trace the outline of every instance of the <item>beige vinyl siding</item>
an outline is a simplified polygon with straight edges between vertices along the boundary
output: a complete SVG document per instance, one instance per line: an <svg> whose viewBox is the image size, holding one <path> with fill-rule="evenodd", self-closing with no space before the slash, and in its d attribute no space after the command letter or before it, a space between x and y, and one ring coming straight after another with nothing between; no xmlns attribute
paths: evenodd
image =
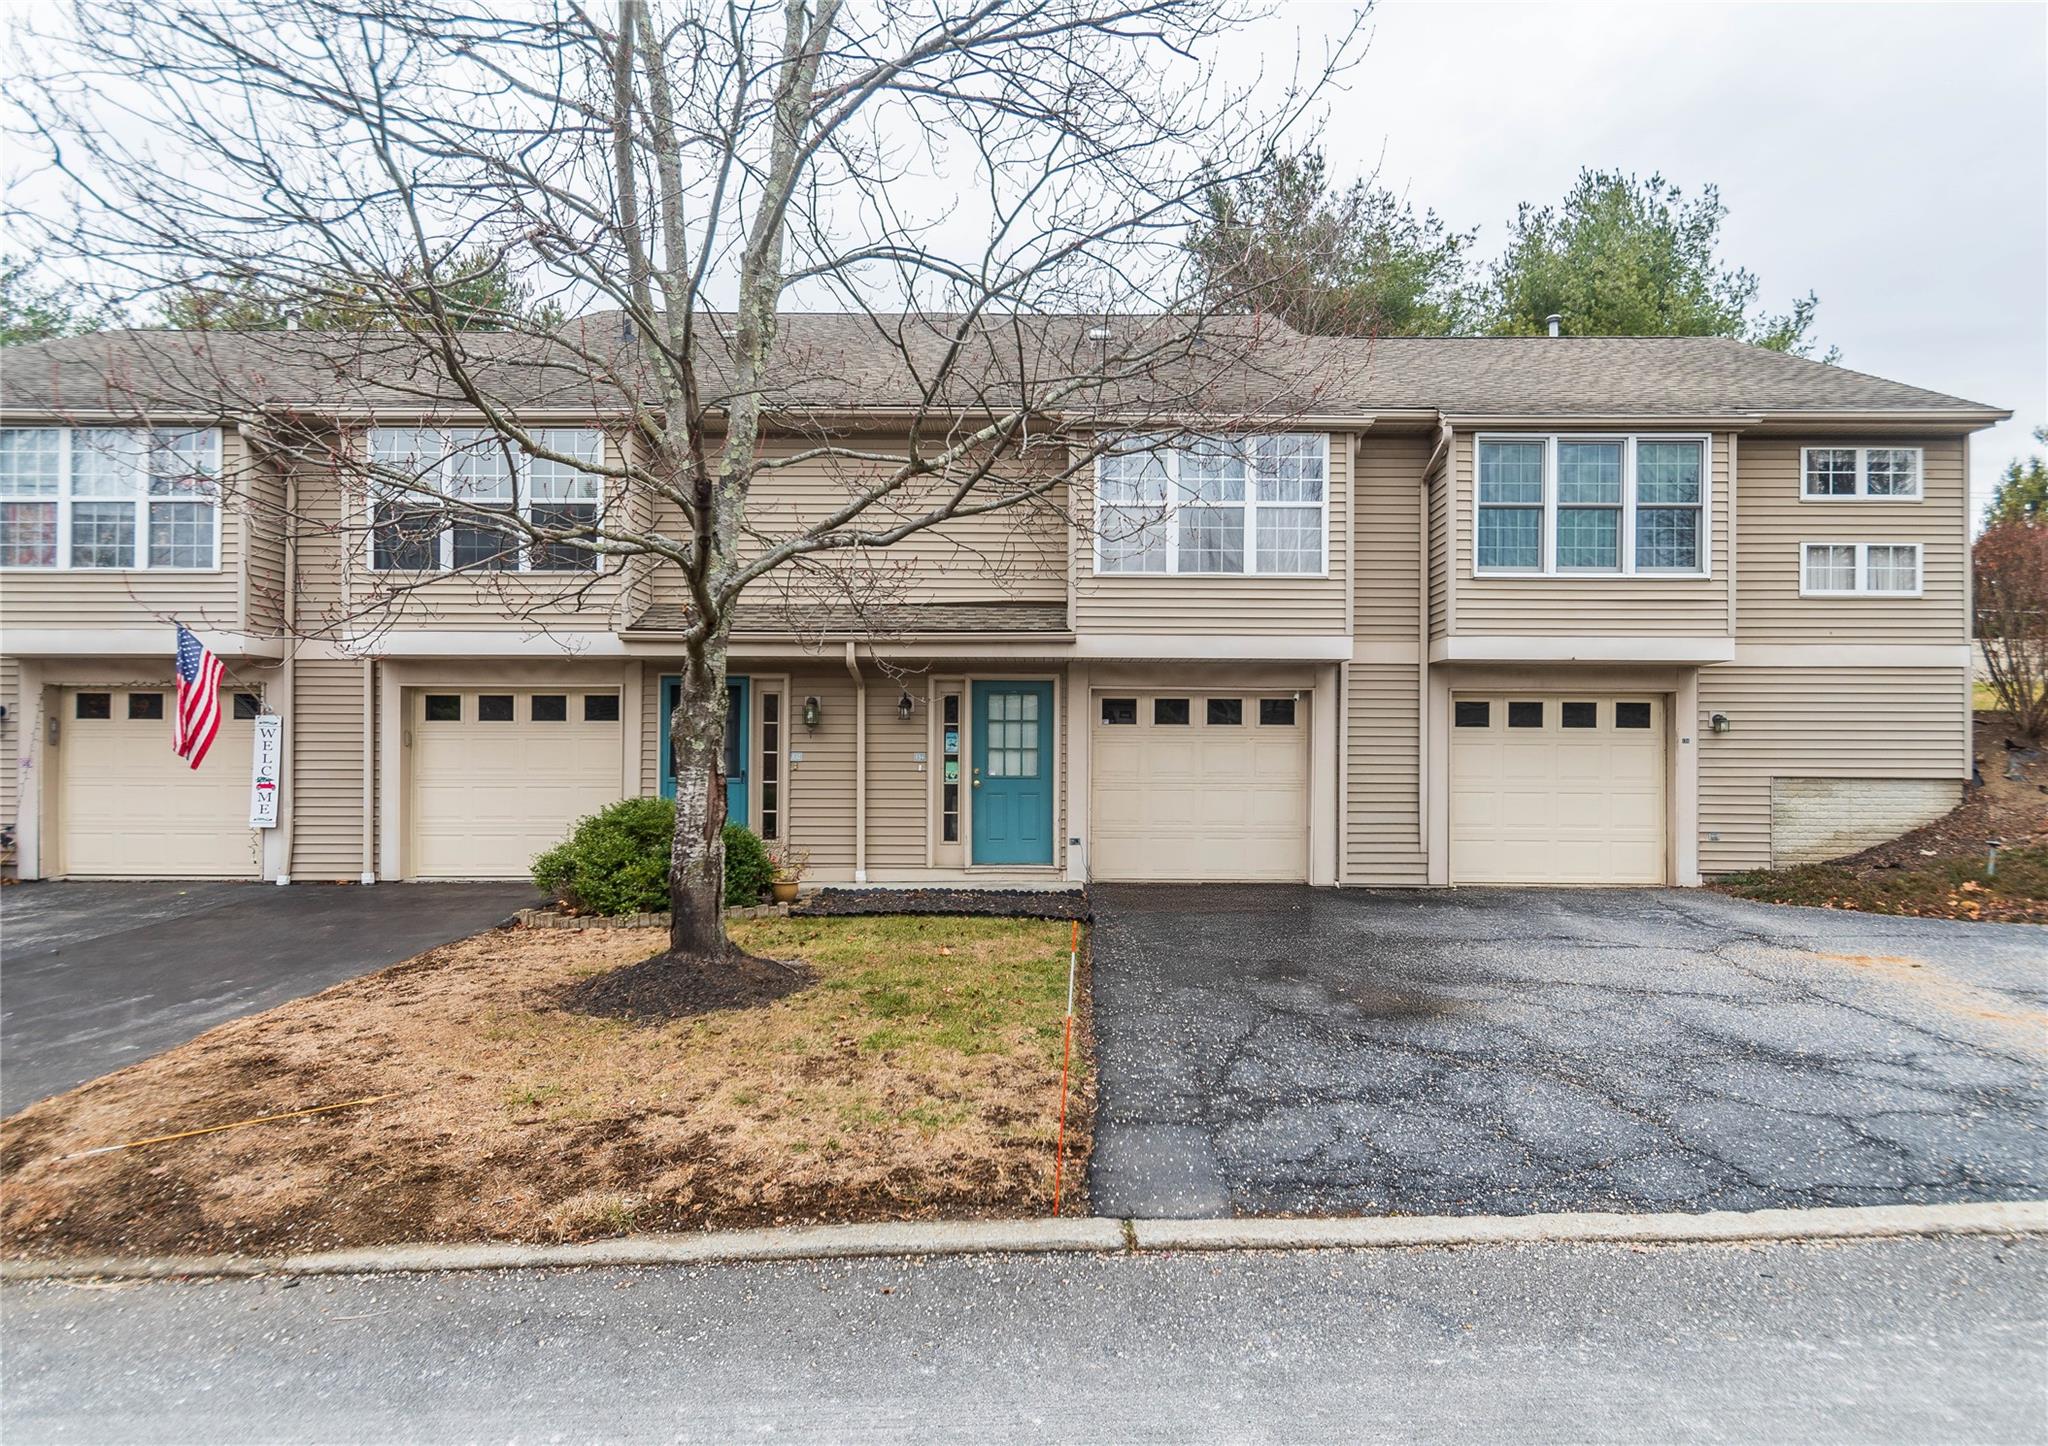
<svg viewBox="0 0 2048 1446"><path fill-rule="evenodd" d="M1364 437L1356 469L1353 551L1358 571L1352 630L1357 637L1415 642L1418 635L1418 609L1421 604L1420 510L1423 505L1422 472L1428 462L1433 438L1425 434Z"/></svg>
<svg viewBox="0 0 2048 1446"><path fill-rule="evenodd" d="M1342 867L1346 883L1380 886L1423 885L1427 880L1418 795L1419 740L1421 731L1419 674L1414 664L1351 664L1346 702L1346 761L1348 797L1343 800Z"/></svg>
<svg viewBox="0 0 2048 1446"><path fill-rule="evenodd" d="M646 663L642 668L641 707L640 795L648 798L660 793L661 742L666 723L662 712L661 683L663 678L679 671L679 667Z"/></svg>
<svg viewBox="0 0 2048 1446"><path fill-rule="evenodd" d="M376 573L370 569L371 548L366 503L353 483L327 469L307 468L298 477L298 614L302 630L363 615L345 631L369 631L381 626L532 632L537 625L560 631L610 631L623 573L613 563L599 576L583 573L470 572L452 575ZM366 604L382 592L389 596L382 610L365 612Z"/></svg>
<svg viewBox="0 0 2048 1446"><path fill-rule="evenodd" d="M1429 528L1429 569L1428 588L1429 634L1432 641L1445 636L1450 628L1450 585L1449 536L1451 509L1449 475L1449 455L1439 460L1430 474L1428 484Z"/></svg>
<svg viewBox="0 0 2048 1446"><path fill-rule="evenodd" d="M1965 521L1968 505L1962 438L1845 437L1747 437L1741 443L1738 548L1738 637L1750 641L1955 643L1969 640ZM1807 542L1893 542L1921 544L1922 597L1801 598L1801 544ZM1917 446L1923 449L1923 497L1920 501L1870 499L1802 500L1801 448L1854 445Z"/></svg>
<svg viewBox="0 0 2048 1446"><path fill-rule="evenodd" d="M1729 632L1728 501L1729 436L1717 433L1710 441L1710 577L1705 579L1580 575L1527 578L1481 577L1474 572L1474 433L1460 431L1454 442L1453 494L1455 603L1448 630L1463 635L1530 635L1725 636ZM1749 447L1745 442L1742 453L1744 481L1748 481ZM1746 486L1742 526L1746 542L1749 524ZM1530 435L1569 435L1554 428ZM1660 429L1643 427L1636 434L1645 436ZM1590 427L1588 435L1616 430ZM1489 436L1506 434L1487 428Z"/></svg>
<svg viewBox="0 0 2048 1446"><path fill-rule="evenodd" d="M1062 560L1066 542L1063 493L1057 491L1046 498L920 530L883 549L857 553L839 552L812 559L803 570L783 569L751 584L745 600L757 613L780 606L846 606L850 598L872 604L1003 600L1057 602L1067 596ZM748 503L747 527L770 541L792 537L848 503L883 474L875 465L818 457L764 472L757 480ZM907 485L864 510L851 526L870 531L883 531L925 514L951 495L955 480L930 477ZM656 563L647 570L647 596L662 606L687 606L688 598L677 569ZM813 444L792 437L766 439L761 452L768 461L790 457ZM845 444L892 455L908 448L906 436L849 439ZM681 536L681 514L664 502L659 519L664 532ZM829 580L824 568L846 568L856 579L841 586ZM763 544L749 542L748 555L757 555ZM1004 469L1021 476L1021 461Z"/></svg>
<svg viewBox="0 0 2048 1446"><path fill-rule="evenodd" d="M789 803L785 835L796 848L810 851L810 878L823 882L851 880L855 856L855 768L856 723L854 682L845 672L792 672L788 685L789 717L787 749L802 758L787 763ZM802 724L803 699L818 696L821 708L820 725L813 731Z"/></svg>
<svg viewBox="0 0 2048 1446"><path fill-rule="evenodd" d="M363 871L363 776L365 724L363 704L363 664L358 660L301 658L294 671L294 706L289 747L292 823L291 877L302 882L358 880Z"/></svg>
<svg viewBox="0 0 2048 1446"><path fill-rule="evenodd" d="M1968 774L1970 751L1964 670L1941 668L1758 668L1721 665L1700 670L1698 700L1700 868L1707 875L1771 866L1772 779L1777 778L1888 778L1961 780ZM1716 735L1708 727L1713 712L1727 714L1731 731Z"/></svg>
<svg viewBox="0 0 2048 1446"><path fill-rule="evenodd" d="M246 539L245 627L253 633L265 636L280 634L285 626L286 550L285 534L287 522L282 483L273 466L252 459L243 478L239 496L231 499L228 505L241 536Z"/></svg>
<svg viewBox="0 0 2048 1446"><path fill-rule="evenodd" d="M897 706L901 690L894 680L879 676L868 681L867 869L870 877L891 877L926 869L928 822L927 791L929 776L914 759L917 753L930 753L930 719L921 687L912 690L920 705L907 723L899 717Z"/></svg>
<svg viewBox="0 0 2048 1446"><path fill-rule="evenodd" d="M84 629L163 626L169 638L169 625L162 620L173 617L204 635L206 630L238 630L243 626L240 571L244 564L246 520L235 501L224 498L219 517L219 569L212 571L173 571L90 569L18 569L0 574L0 613L11 628L71 628ZM230 493L241 487L247 471L247 450L233 428L225 428L221 435L223 475Z"/></svg>
<svg viewBox="0 0 2048 1446"><path fill-rule="evenodd" d="M1346 591L1350 585L1350 522L1351 464L1347 433L1330 437L1328 490L1329 570L1327 577L1095 574L1093 562L1093 488L1076 486L1073 566L1075 581L1072 625L1076 633L1226 635L1343 635L1347 624Z"/></svg>
<svg viewBox="0 0 2048 1446"><path fill-rule="evenodd" d="M17 660L11 657L0 657L0 707L5 707L5 720L0 722L0 824L10 828L17 827L20 791L19 766L19 741L22 728L28 724L19 694L20 669Z"/></svg>

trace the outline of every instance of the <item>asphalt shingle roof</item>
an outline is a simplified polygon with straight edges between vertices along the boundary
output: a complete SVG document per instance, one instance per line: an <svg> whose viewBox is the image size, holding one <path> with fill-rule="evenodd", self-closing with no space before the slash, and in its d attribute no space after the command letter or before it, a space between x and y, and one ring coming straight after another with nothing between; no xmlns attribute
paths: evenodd
<svg viewBox="0 0 2048 1446"><path fill-rule="evenodd" d="M1733 414L1989 412L1984 404L1720 338L1337 338L1301 336L1270 318L1213 318L1205 344L1180 348L1087 399L1089 406L1331 416L1418 410L1457 415ZM10 413L233 412L254 404L345 411L462 409L462 399L415 341L389 333L191 333L127 330L20 345L0 352L0 409ZM949 337L945 318L801 312L783 318L768 401L777 408L843 410L915 406L939 369ZM626 390L639 387L646 356L615 312L572 322L565 344L512 334L471 333L462 340L491 393L527 410L616 411ZM1037 398L1087 366L1101 344L1088 336L1099 317L1000 318L982 325L942 399L968 409L983 395L1009 405L1021 386ZM1155 319L1121 318L1108 322L1117 348L1164 329ZM708 375L722 376L728 348L715 326L699 347Z"/></svg>

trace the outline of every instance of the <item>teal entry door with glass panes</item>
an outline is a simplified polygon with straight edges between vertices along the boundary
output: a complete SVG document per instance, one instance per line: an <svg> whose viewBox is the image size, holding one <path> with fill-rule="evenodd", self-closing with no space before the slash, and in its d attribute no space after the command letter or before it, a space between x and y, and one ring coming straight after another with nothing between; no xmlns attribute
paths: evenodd
<svg viewBox="0 0 2048 1446"><path fill-rule="evenodd" d="M1053 862L1053 729L1052 684L1048 682L975 682L972 687L973 733L970 777L972 860L973 864L1048 865Z"/></svg>
<svg viewBox="0 0 2048 1446"><path fill-rule="evenodd" d="M747 769L748 755L750 693L747 678L728 678L728 704L723 765L726 778L726 816L729 821L752 827ZM662 797L673 799L676 789L676 770L670 722L680 697L680 678L672 675L661 678L662 711L660 720L661 756L660 788Z"/></svg>

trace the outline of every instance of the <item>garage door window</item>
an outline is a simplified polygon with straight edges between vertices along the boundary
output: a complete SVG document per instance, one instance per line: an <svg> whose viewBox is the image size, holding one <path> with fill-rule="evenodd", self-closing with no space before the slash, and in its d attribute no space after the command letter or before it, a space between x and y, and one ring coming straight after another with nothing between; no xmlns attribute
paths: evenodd
<svg viewBox="0 0 2048 1446"><path fill-rule="evenodd" d="M1266 698L1259 701L1259 723L1263 726L1293 726L1295 722L1295 700L1291 698Z"/></svg>
<svg viewBox="0 0 2048 1446"><path fill-rule="evenodd" d="M1544 723L1544 704L1539 701L1510 701L1508 705L1508 727L1513 728L1542 728Z"/></svg>
<svg viewBox="0 0 2048 1446"><path fill-rule="evenodd" d="M1154 725L1183 726L1191 724L1190 700L1185 698L1158 698L1154 700L1153 719Z"/></svg>
<svg viewBox="0 0 2048 1446"><path fill-rule="evenodd" d="M620 716L619 700L617 694L584 695L583 717L586 722L617 722Z"/></svg>
<svg viewBox="0 0 2048 1446"><path fill-rule="evenodd" d="M111 694L104 692L82 692L77 695L75 713L79 720L105 720L112 718L111 703Z"/></svg>
<svg viewBox="0 0 2048 1446"><path fill-rule="evenodd" d="M1619 729L1648 729L1651 725L1651 705L1646 702L1618 702L1615 706L1615 726Z"/></svg>
<svg viewBox="0 0 2048 1446"><path fill-rule="evenodd" d="M1243 720L1243 700L1234 699L1208 699L1206 706L1206 722L1212 726L1232 726L1241 725Z"/></svg>
<svg viewBox="0 0 2048 1446"><path fill-rule="evenodd" d="M1580 702L1568 701L1561 704L1561 722L1563 727L1569 729L1591 729L1598 727L1598 704L1593 702Z"/></svg>
<svg viewBox="0 0 2048 1446"><path fill-rule="evenodd" d="M1105 725L1118 726L1134 726L1137 721L1137 700L1133 698L1103 698L1101 708L1102 721Z"/></svg>
<svg viewBox="0 0 2048 1446"><path fill-rule="evenodd" d="M462 715L461 697L457 695L427 695L424 701L424 720L428 722L460 722Z"/></svg>
<svg viewBox="0 0 2048 1446"><path fill-rule="evenodd" d="M480 695L478 699L478 720L482 722L511 722L515 720L514 700L512 695Z"/></svg>
<svg viewBox="0 0 2048 1446"><path fill-rule="evenodd" d="M164 717L162 693L129 693L127 704L127 716L132 720L160 720Z"/></svg>
<svg viewBox="0 0 2048 1446"><path fill-rule="evenodd" d="M565 722L567 718L567 695L534 695L531 700L531 719L536 722Z"/></svg>
<svg viewBox="0 0 2048 1446"><path fill-rule="evenodd" d="M1490 726L1490 703L1484 700L1458 701L1454 703L1454 726L1460 728L1486 728Z"/></svg>

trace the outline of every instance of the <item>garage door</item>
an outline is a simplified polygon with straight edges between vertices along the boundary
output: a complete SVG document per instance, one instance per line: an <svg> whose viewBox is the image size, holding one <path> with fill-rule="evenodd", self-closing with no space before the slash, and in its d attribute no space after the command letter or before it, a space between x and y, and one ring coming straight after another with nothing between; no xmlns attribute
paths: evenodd
<svg viewBox="0 0 2048 1446"><path fill-rule="evenodd" d="M1665 882L1665 756L1663 703L1657 698L1563 694L1505 693L1454 697L1451 737L1451 868L1455 883L1649 884Z"/></svg>
<svg viewBox="0 0 2048 1446"><path fill-rule="evenodd" d="M561 841L576 820L622 797L622 741L619 697L615 691L532 690L422 690L408 694L409 842L406 876L421 879L517 878L528 874L533 855Z"/></svg>
<svg viewBox="0 0 2048 1446"><path fill-rule="evenodd" d="M1098 693L1093 700L1090 876L1106 880L1305 880L1307 872L1308 701L1287 693Z"/></svg>
<svg viewBox="0 0 2048 1446"><path fill-rule="evenodd" d="M220 730L198 771L172 752L172 721L177 700L174 686L150 688L66 689L59 698L56 874L81 877L257 878L261 873L259 834L248 826L254 717L258 711L254 695L222 693Z"/></svg>

